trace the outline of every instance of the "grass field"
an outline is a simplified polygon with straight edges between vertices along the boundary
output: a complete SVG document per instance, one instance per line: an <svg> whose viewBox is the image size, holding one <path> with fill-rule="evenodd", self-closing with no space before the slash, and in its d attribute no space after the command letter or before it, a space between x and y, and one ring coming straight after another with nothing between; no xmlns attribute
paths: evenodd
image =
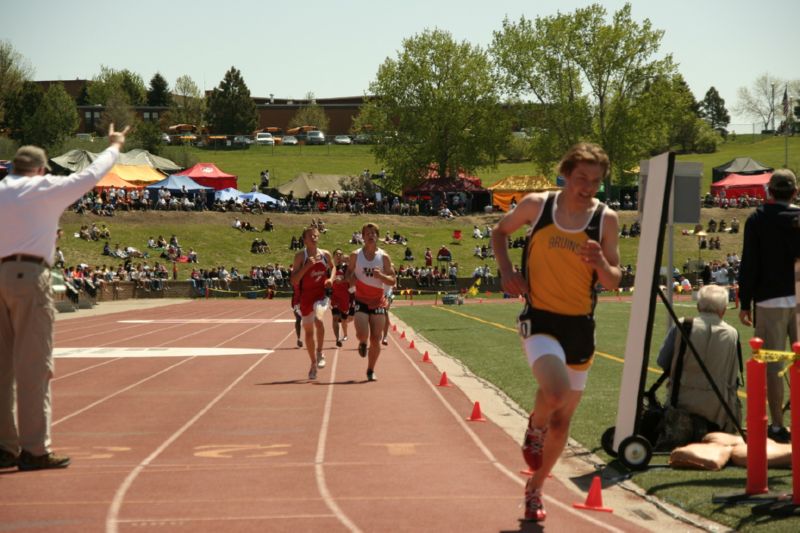
<svg viewBox="0 0 800 533"><path fill-rule="evenodd" d="M174 233L184 249L193 248L199 253L200 267L209 268L216 265L237 266L242 273L252 265L270 263L290 264L293 256L289 243L293 235L299 235L304 227L310 223L311 214L242 215L238 213L150 211L126 213L122 212L112 218L65 213L61 220L65 235L59 243L69 264L84 263L93 265L116 264L121 262L101 255L103 242L87 242L73 237L83 224L107 224L111 231L110 244L113 250L116 243L144 250L148 237L162 235L167 239ZM495 224L500 215L481 215L462 217L447 221L434 217L406 217L382 215L325 214L323 218L329 230L320 240L320 246L331 250L340 247L347 252L356 248L349 243L351 235L367 221L378 222L382 233L397 231L407 238L416 259L414 265L422 265L425 247L430 247L434 254L443 243L453 252L453 260L459 264L460 276L470 276L476 267L485 263L473 254L476 243L489 245L487 241L471 238L473 225L481 227ZM681 235L681 231L693 229L691 225L675 225L674 264L680 269L687 259L724 260L727 253L735 251L740 254L742 234L719 233L721 250L699 250L695 237ZM272 233L243 233L230 227L236 215L260 229L269 215L277 228ZM705 226L709 218L730 220L735 215L742 223L751 210L703 209L702 221ZM620 240L621 265L631 264L635 269L639 238L629 238ZM250 254L250 245L255 237L263 238L269 242L272 252L265 255ZM402 262L405 246L384 245L397 266ZM637 216L636 212L620 211L620 223L630 225ZM179 279L187 279L192 265L179 264ZM455 229L462 230L461 244L454 244L452 236ZM519 257L520 249L514 249L511 258ZM494 260L487 262L494 272Z"/></svg>
<svg viewBox="0 0 800 533"><path fill-rule="evenodd" d="M515 319L521 308L519 304L473 304L458 307L434 306L394 307L393 312L420 334L466 365L472 372L495 384L526 410L531 409L536 386L521 349L515 326ZM739 493L745 488L746 469L729 466L719 472L698 472L665 468L666 457L656 455L651 464L656 466L646 471L634 474L633 480L649 493L692 512L702 515L739 531L751 531L766 526L771 531L799 531L800 517L788 519L755 519L748 506L721 506L711 502L712 495ZM597 354L583 399L574 419L571 434L575 439L607 461L613 460L603 452L599 442L603 431L615 424L624 350L630 312L630 302L600 302L597 311ZM659 304L655 321L648 374L648 386L661 374L655 367L655 358L666 330L666 312ZM769 488L776 492L791 492L791 470L770 470ZM735 311L731 310L726 316L728 322L738 328L743 339L750 339L753 331L740 325ZM676 302L676 313L680 316L696 316L694 304L689 301Z"/></svg>
<svg viewBox="0 0 800 533"><path fill-rule="evenodd" d="M258 183L261 170L269 168L272 176L271 185L278 186L289 181L300 173L358 175L367 168L376 174L381 168L380 162L376 161L368 145L326 145L322 146L253 146L245 150L218 150L187 147L187 151L199 162L212 162L225 171L239 176L239 190L248 190L253 183ZM708 192L711 181L711 169L736 157L750 157L768 166L782 167L784 160L784 137L740 135L734 139L721 144L717 152L710 154L684 154L678 156L678 160L704 163L704 178L700 191ZM540 173L532 162L528 161L517 163L502 162L495 168L480 168L475 174L480 177L484 186L488 186L510 175L535 175ZM789 137L789 168L800 169L800 136Z"/></svg>

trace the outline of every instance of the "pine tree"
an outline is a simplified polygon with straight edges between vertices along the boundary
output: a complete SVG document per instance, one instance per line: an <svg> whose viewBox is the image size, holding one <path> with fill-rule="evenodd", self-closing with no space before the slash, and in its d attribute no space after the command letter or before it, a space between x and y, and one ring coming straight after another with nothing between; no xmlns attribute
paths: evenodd
<svg viewBox="0 0 800 533"><path fill-rule="evenodd" d="M147 93L148 106L161 106L168 107L171 103L171 97L167 80L158 72L150 79L150 86Z"/></svg>
<svg viewBox="0 0 800 533"><path fill-rule="evenodd" d="M214 89L208 100L207 121L209 129L212 133L233 134L247 134L256 129L258 122L256 106L251 97L250 92L243 79L240 72L235 67L231 67L218 87Z"/></svg>
<svg viewBox="0 0 800 533"><path fill-rule="evenodd" d="M713 129L726 128L730 122L730 116L725 107L725 101L719 94L713 85L707 92L700 104L700 111L703 118L707 119Z"/></svg>

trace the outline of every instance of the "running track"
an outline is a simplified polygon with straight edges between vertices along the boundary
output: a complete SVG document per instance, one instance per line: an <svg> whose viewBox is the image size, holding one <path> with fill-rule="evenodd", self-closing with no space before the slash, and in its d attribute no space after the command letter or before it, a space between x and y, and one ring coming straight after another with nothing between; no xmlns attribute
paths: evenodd
<svg viewBox="0 0 800 533"><path fill-rule="evenodd" d="M493 423L465 422L473 405L459 389L437 387L440 375L433 365L419 363L420 355L394 334L377 365L378 383L365 382L366 361L357 355L353 330L343 348L336 350L330 330L325 345L328 363L315 384L306 379L309 363L306 351L296 349L292 315L286 301L195 301L153 309L59 321L56 325L56 352L72 356L56 358L53 423L54 449L72 456L74 464L65 470L22 473L12 470L0 470L0 531L116 532L121 531L425 531L539 531L540 526L521 522L524 479L518 444ZM637 531L641 528L615 514L574 511L571 504L582 499L556 479L546 485L547 528L562 531ZM231 350L225 355L198 355L222 349ZM170 352L169 348L189 348L183 353Z"/></svg>

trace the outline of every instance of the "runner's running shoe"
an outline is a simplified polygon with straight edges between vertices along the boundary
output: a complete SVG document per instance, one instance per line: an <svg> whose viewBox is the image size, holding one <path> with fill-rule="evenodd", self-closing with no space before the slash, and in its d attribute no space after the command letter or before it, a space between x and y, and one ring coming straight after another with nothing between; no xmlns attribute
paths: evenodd
<svg viewBox="0 0 800 533"><path fill-rule="evenodd" d="M298 337L297 342L297 346L298 348L302 348L303 346L303 342Z"/></svg>
<svg viewBox="0 0 800 533"><path fill-rule="evenodd" d="M547 432L547 428L532 428L529 423L522 446L522 452L524 459L531 470L535 471L541 468L544 443Z"/></svg>
<svg viewBox="0 0 800 533"><path fill-rule="evenodd" d="M377 381L377 376L373 370L368 369L367 372L367 380L371 382L373 381Z"/></svg>
<svg viewBox="0 0 800 533"><path fill-rule="evenodd" d="M312 366L310 370L309 369L308 378L310 380L316 380L317 378L317 370L316 366Z"/></svg>
<svg viewBox="0 0 800 533"><path fill-rule="evenodd" d="M385 337L384 336L381 342L382 345L387 346L388 344L388 339Z"/></svg>
<svg viewBox="0 0 800 533"><path fill-rule="evenodd" d="M546 512L543 507L542 494L541 488L534 490L529 489L526 485L525 500L525 511L524 520L539 522L544 521L546 517ZM527 484L530 485L531 481L530 479Z"/></svg>
<svg viewBox="0 0 800 533"><path fill-rule="evenodd" d="M365 343L359 343L358 350L359 355L362 357L366 357L367 355L367 344Z"/></svg>
<svg viewBox="0 0 800 533"><path fill-rule="evenodd" d="M321 352L317 352L317 367L321 369L325 367L326 365L326 360L324 354Z"/></svg>
<svg viewBox="0 0 800 533"><path fill-rule="evenodd" d="M341 339L342 343L343 342L348 340L348 336L346 335L344 335Z"/></svg>

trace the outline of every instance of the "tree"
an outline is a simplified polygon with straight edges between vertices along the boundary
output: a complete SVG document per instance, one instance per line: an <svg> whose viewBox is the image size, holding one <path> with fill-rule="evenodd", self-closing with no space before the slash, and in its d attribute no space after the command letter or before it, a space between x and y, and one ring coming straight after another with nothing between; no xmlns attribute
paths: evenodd
<svg viewBox="0 0 800 533"><path fill-rule="evenodd" d="M39 84L29 81L25 81L18 89L6 95L5 102L5 124L10 131L10 137L17 140L22 140L24 136L24 131L26 122L30 117L39 107L44 96L44 91Z"/></svg>
<svg viewBox="0 0 800 533"><path fill-rule="evenodd" d="M105 106L111 97L118 99L123 95L127 104L133 106L144 105L147 101L147 91L141 76L126 69L118 71L106 66L101 66L101 72L90 81L87 91L88 103Z"/></svg>
<svg viewBox="0 0 800 533"><path fill-rule="evenodd" d="M178 78L175 83L175 96L172 100L168 118L173 124L193 124L199 126L203 123L203 119L205 112L205 99L197 86L190 76L185 75Z"/></svg>
<svg viewBox="0 0 800 533"><path fill-rule="evenodd" d="M142 148L154 154L159 154L163 145L161 128L156 122L139 121L131 133L131 143L129 143L129 148Z"/></svg>
<svg viewBox="0 0 800 533"><path fill-rule="evenodd" d="M219 86L215 88L209 98L206 115L209 129L213 133L238 134L248 134L255 130L258 123L258 118L256 106L251 97L250 92L239 71L235 67L231 67L226 73Z"/></svg>
<svg viewBox="0 0 800 533"><path fill-rule="evenodd" d="M700 104L700 109L701 117L706 119L710 125L712 129L726 129L730 121L730 116L725 106L725 100L719 94L715 87L711 86Z"/></svg>
<svg viewBox="0 0 800 533"><path fill-rule="evenodd" d="M105 135L111 123L114 123L116 128L121 129L129 125L134 127L138 124L138 120L132 108L128 103L127 95L122 90L118 89L113 93L109 94L101 118L96 127L96 130L99 135Z"/></svg>
<svg viewBox="0 0 800 533"><path fill-rule="evenodd" d="M168 84L165 78L158 72L150 79L150 86L147 92L147 102L149 106L161 106L168 107L171 103L171 97Z"/></svg>
<svg viewBox="0 0 800 533"><path fill-rule="evenodd" d="M406 40L395 58L387 58L368 87L375 96L367 102L357 120L358 126L366 130L370 128L379 142L371 147L376 157L384 163L394 181L393 185L413 185L426 175L431 163L435 163L441 176L455 176L460 170L471 171L484 166L495 165L507 138L509 126L501 107L495 79L492 74L490 61L485 51L466 42L456 42L449 33L441 30L427 30Z"/></svg>
<svg viewBox="0 0 800 533"><path fill-rule="evenodd" d="M776 111L780 111L779 101L782 96L781 88L785 86L785 82L765 72L755 80L752 86L752 91L745 87L739 87L738 92L738 101L734 108L735 112L751 119L760 121L764 130L772 129Z"/></svg>
<svg viewBox="0 0 800 533"><path fill-rule="evenodd" d="M74 100L69 95L62 84L54 83L50 87L33 113L25 122L24 130L24 143L37 145L51 151L61 146L65 140L71 136L77 129L79 124L79 119Z"/></svg>
<svg viewBox="0 0 800 533"><path fill-rule="evenodd" d="M24 57L16 51L10 42L5 40L0 40L0 124L4 124L6 120L5 116L6 104L7 99L16 97L22 89L23 84L31 78L33 71L30 65Z"/></svg>
<svg viewBox="0 0 800 533"><path fill-rule="evenodd" d="M295 127L307 125L311 125L315 126L321 131L328 131L329 127L329 121L322 107L317 104L313 92L310 92L306 95L309 105L301 107L290 120L289 127Z"/></svg>
<svg viewBox="0 0 800 533"><path fill-rule="evenodd" d="M652 124L641 119L655 115L642 107L653 100L644 98L646 89L656 78L668 76L674 72L671 56L656 59L664 31L653 29L649 19L640 23L631 19L631 7L628 3L606 21L606 11L601 5L595 4L567 14L559 14L530 21L523 17L516 23L505 20L501 31L495 32L491 48L505 89L511 95L532 98L542 108L537 141L544 152L538 158L554 165L567 146L579 139L595 141L602 145L609 155L617 177L652 149L645 140L655 137L645 129L663 130L663 123Z"/></svg>

